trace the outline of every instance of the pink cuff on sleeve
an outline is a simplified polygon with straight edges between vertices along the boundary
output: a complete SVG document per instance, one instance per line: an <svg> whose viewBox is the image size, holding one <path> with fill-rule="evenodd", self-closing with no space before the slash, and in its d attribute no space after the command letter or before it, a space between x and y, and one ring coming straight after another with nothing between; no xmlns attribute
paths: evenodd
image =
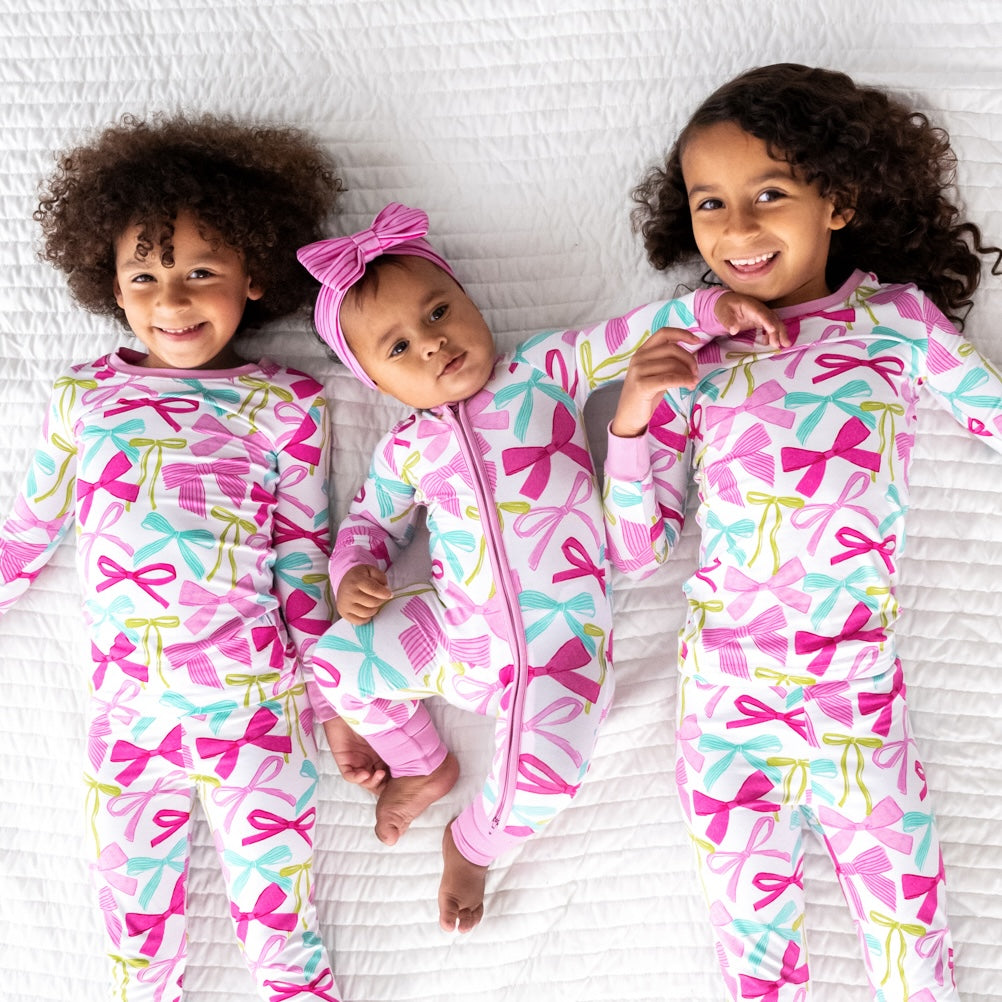
<svg viewBox="0 0 1002 1002"><path fill-rule="evenodd" d="M706 288L697 290L694 295L693 309L699 329L714 336L727 333L724 327L716 316L715 311L716 304L720 297L730 290L723 287Z"/></svg>
<svg viewBox="0 0 1002 1002"><path fill-rule="evenodd" d="M365 564L378 567L379 563L370 551L364 547L354 546L346 546L342 548L336 548L330 558L328 568L331 585L332 594L336 597L342 579L347 572L356 565Z"/></svg>
<svg viewBox="0 0 1002 1002"><path fill-rule="evenodd" d="M630 482L643 480L650 469L650 455L646 434L628 438L616 436L612 433L610 424L608 432L608 448L605 466L606 475L613 479Z"/></svg>

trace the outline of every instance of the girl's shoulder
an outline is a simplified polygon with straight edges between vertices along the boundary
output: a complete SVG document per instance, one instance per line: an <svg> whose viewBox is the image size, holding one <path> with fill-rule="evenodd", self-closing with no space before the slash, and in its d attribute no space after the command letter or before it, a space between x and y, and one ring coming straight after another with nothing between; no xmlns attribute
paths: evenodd
<svg viewBox="0 0 1002 1002"><path fill-rule="evenodd" d="M298 397L310 395L324 394L324 385L316 378L310 374L296 368L283 365L265 356L256 365L261 374L268 382L292 392Z"/></svg>

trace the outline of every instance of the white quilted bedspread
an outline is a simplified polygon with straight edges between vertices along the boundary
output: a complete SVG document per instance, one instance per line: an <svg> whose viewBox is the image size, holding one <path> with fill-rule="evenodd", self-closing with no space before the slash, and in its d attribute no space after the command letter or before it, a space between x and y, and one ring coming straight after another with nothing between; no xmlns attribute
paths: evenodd
<svg viewBox="0 0 1002 1002"><path fill-rule="evenodd" d="M348 188L337 229L356 229L390 199L421 206L431 215L432 234L506 349L537 329L581 324L672 293L679 278L653 273L629 227L630 189L704 93L749 65L785 60L827 65L899 91L950 129L960 159L959 184L970 215L996 243L1002 240L1002 9L995 1L725 0L711 4L655 0L0 0L0 511L6 511L26 468L51 381L66 362L90 359L120 342L116 330L74 308L60 278L36 258L35 190L59 150L124 113L182 108L293 122L318 132L340 162ZM441 828L480 786L491 730L480 720L440 706L435 711L465 767L461 785L391 850L371 834L372 803L323 760L316 873L320 913L345 997L351 1002L706 1002L722 997L673 784L674 634L682 615L680 584L696 556L689 533L671 566L641 585L616 580L618 698L582 794L548 831L491 868L485 922L464 939L439 932L435 908ZM928 405L922 409L908 550L903 569L901 646L917 732L944 838L960 990L968 1002L1002 998L1002 669L998 662L1002 564L1002 460ZM86 656L70 543L0 626L0 997L8 1002L89 1002L106 997L102 943L87 876L82 767ZM333 402L335 518L343 514L379 433L397 412L348 378L299 323L260 333L253 347L325 378ZM247 1002L251 997L204 822L200 821L193 856L189 1002ZM819 853L809 858L809 940L818 1002L857 1002L869 998L855 936L834 877ZM986 355L1002 361L1002 278L986 280L967 331ZM600 442L607 394L596 401L592 438Z"/></svg>

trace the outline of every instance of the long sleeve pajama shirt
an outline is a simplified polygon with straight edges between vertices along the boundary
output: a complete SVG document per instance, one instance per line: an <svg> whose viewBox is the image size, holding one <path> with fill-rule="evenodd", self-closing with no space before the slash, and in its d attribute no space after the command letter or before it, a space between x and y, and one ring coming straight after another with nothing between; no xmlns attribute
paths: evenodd
<svg viewBox="0 0 1002 1002"><path fill-rule="evenodd" d="M606 497L610 549L615 566L641 576L666 559L681 532L690 478L698 486L699 567L686 583L689 611L680 639L680 698L676 772L681 801L696 848L724 976L733 999L803 1000L809 979L804 924L802 828L819 832L834 864L861 938L876 999L927 1002L957 999L943 886L943 864L924 777L910 729L894 630L899 611L895 591L909 497L908 476L920 386L925 388L962 426L997 451L1002 451L1002 382L996 372L913 285L885 285L858 271L837 292L822 300L780 310L794 339L792 347L774 352L743 338L718 340L700 350L698 388L668 393L651 421L647 441L610 440Z"/></svg>
<svg viewBox="0 0 1002 1002"><path fill-rule="evenodd" d="M219 371L145 368L138 353L123 349L89 364L74 366L56 381L44 429L25 485L0 531L0 612L6 611L35 578L75 519L78 568L94 666L88 716L87 819L94 856L92 867L114 967L114 999L167 1001L180 998L186 954L185 903L191 812L200 800L221 857L235 930L262 999L336 999L338 995L312 901L312 844L317 774L307 687L309 650L333 618L327 584L329 427L322 386L310 377L267 361Z"/></svg>
<svg viewBox="0 0 1002 1002"><path fill-rule="evenodd" d="M583 428L582 412L589 393L600 384L623 378L632 352L650 331L669 323L692 326L695 318L676 301L651 304L623 317L580 331L547 332L528 341L510 356L500 357L486 388L462 403L414 413L392 429L377 446L370 473L339 529L330 565L334 590L349 567L363 562L385 570L412 537L420 508L426 510L433 570L431 581L403 588L363 627L341 620L316 644L316 680L338 713L380 753L395 775L427 775L448 754L420 700L436 694L458 706L496 719L495 755L481 795L458 816L451 829L458 849L470 861L484 865L548 822L576 793L585 775L598 729L612 699L611 618L601 500Z"/></svg>

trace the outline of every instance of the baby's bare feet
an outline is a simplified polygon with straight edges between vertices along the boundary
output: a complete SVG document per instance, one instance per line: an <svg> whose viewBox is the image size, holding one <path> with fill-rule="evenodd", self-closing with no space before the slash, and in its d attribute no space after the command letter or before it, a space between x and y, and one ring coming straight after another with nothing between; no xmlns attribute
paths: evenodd
<svg viewBox="0 0 1002 1002"><path fill-rule="evenodd" d="M451 825L446 828L443 838L443 872L438 898L440 913L440 926L444 931L465 933L470 931L482 920L484 909L484 896L487 867L470 862L457 849L451 831Z"/></svg>
<svg viewBox="0 0 1002 1002"><path fill-rule="evenodd" d="M412 822L429 806L451 790L459 776L458 760L450 752L441 765L430 774L423 776L391 777L384 785L377 801L375 833L381 842L393 846L407 830Z"/></svg>

